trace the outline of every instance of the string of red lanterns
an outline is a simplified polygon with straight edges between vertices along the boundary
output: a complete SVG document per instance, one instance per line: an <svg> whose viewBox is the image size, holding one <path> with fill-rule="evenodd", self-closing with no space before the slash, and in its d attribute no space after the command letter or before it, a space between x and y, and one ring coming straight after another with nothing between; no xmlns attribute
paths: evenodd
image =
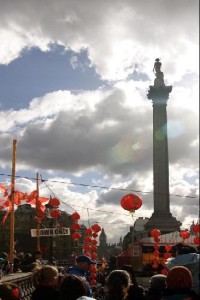
<svg viewBox="0 0 200 300"><path fill-rule="evenodd" d="M71 230L74 231L71 235L71 236L74 241L78 241L81 237L81 234L78 232L81 226L80 225L79 223L78 225L78 220L80 219L80 215L76 212L74 212L71 216L71 218L73 222L72 227L71 225Z"/></svg>
<svg viewBox="0 0 200 300"><path fill-rule="evenodd" d="M161 233L158 229L155 228L150 231L150 235L154 240L155 242L154 247L154 251L153 253L154 257L152 267L153 269L157 269L158 268L159 258L160 253L159 252L160 245L157 243L160 241L159 237Z"/></svg>

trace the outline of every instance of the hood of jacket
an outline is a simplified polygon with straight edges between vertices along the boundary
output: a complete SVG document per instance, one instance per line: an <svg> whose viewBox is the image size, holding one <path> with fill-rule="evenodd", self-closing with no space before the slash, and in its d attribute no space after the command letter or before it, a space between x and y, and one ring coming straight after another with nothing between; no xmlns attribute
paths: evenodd
<svg viewBox="0 0 200 300"><path fill-rule="evenodd" d="M185 266L189 265L198 264L199 262L199 254L195 253L188 253L190 254L185 254L179 255L174 258L168 259L167 264L167 268L171 268L177 266Z"/></svg>

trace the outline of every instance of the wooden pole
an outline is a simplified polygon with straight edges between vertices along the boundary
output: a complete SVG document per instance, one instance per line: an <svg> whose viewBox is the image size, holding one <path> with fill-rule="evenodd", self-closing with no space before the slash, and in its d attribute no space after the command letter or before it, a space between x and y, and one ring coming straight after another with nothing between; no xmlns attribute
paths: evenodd
<svg viewBox="0 0 200 300"><path fill-rule="evenodd" d="M36 188L37 192L36 203L36 210L39 205L39 173L37 173L36 176ZM40 250L40 224L37 220L37 250ZM37 214L37 209L36 212Z"/></svg>
<svg viewBox="0 0 200 300"><path fill-rule="evenodd" d="M14 213L14 200L15 182L15 174L16 156L16 150L17 140L13 140L12 157L12 169L11 186L11 200L10 198L11 204L10 222L10 261L13 262L14 258L14 233L15 229L14 224L15 226Z"/></svg>

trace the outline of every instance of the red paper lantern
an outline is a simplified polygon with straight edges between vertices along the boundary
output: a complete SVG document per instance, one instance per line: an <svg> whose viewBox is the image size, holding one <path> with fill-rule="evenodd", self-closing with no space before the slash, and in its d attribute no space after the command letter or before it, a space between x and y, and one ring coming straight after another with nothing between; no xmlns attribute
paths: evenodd
<svg viewBox="0 0 200 300"><path fill-rule="evenodd" d="M155 237L154 240L156 243L160 242L160 238L159 237Z"/></svg>
<svg viewBox="0 0 200 300"><path fill-rule="evenodd" d="M91 251L91 246L87 244L88 245L84 245L84 250L87 251Z"/></svg>
<svg viewBox="0 0 200 300"><path fill-rule="evenodd" d="M159 230L155 228L156 229L152 229L150 232L150 236L155 238L159 237L161 233L160 230Z"/></svg>
<svg viewBox="0 0 200 300"><path fill-rule="evenodd" d="M81 236L78 232L76 232L72 234L72 239L77 240L78 240L82 237Z"/></svg>
<svg viewBox="0 0 200 300"><path fill-rule="evenodd" d="M85 252L84 255L90 257L91 257L91 254L87 252Z"/></svg>
<svg viewBox="0 0 200 300"><path fill-rule="evenodd" d="M168 273L167 269L162 269L161 271L161 275L162 274L166 276Z"/></svg>
<svg viewBox="0 0 200 300"><path fill-rule="evenodd" d="M180 234L180 237L184 239L188 239L190 236L190 232L189 234L188 230L181 230L179 236Z"/></svg>
<svg viewBox="0 0 200 300"><path fill-rule="evenodd" d="M125 195L121 200L120 203L123 209L124 209L130 212L133 212L138 209L142 206L142 200L138 195L134 194L129 194Z"/></svg>
<svg viewBox="0 0 200 300"><path fill-rule="evenodd" d="M192 228L195 233L199 233L200 231L200 224L195 224L195 226L194 224Z"/></svg>
<svg viewBox="0 0 200 300"><path fill-rule="evenodd" d="M93 245L97 245L98 242L95 240L91 240L91 242Z"/></svg>
<svg viewBox="0 0 200 300"><path fill-rule="evenodd" d="M60 204L60 200L56 198L51 198L48 203L51 207L58 207Z"/></svg>
<svg viewBox="0 0 200 300"><path fill-rule="evenodd" d="M161 247L157 244L155 244L154 247L155 250L157 250Z"/></svg>
<svg viewBox="0 0 200 300"><path fill-rule="evenodd" d="M92 239L88 236L84 239L85 243L90 243Z"/></svg>
<svg viewBox="0 0 200 300"><path fill-rule="evenodd" d="M157 269L158 267L158 265L154 263L152 266L152 268Z"/></svg>
<svg viewBox="0 0 200 300"><path fill-rule="evenodd" d="M51 210L50 212L50 216L53 218L59 218L61 216L61 212L60 211L55 209L56 210Z"/></svg>
<svg viewBox="0 0 200 300"><path fill-rule="evenodd" d="M194 244L199 245L200 245L200 237L195 237L194 240Z"/></svg>
<svg viewBox="0 0 200 300"><path fill-rule="evenodd" d="M93 229L89 228L85 230L85 234L89 236L92 235L92 230Z"/></svg>
<svg viewBox="0 0 200 300"><path fill-rule="evenodd" d="M170 258L171 256L172 255L168 252L164 253L163 257L166 259Z"/></svg>
<svg viewBox="0 0 200 300"><path fill-rule="evenodd" d="M96 233L100 231L101 231L101 227L97 224L93 224L91 227L92 230Z"/></svg>
<svg viewBox="0 0 200 300"><path fill-rule="evenodd" d="M94 265L93 264L90 268L91 272L96 272L97 271L97 267Z"/></svg>
<svg viewBox="0 0 200 300"><path fill-rule="evenodd" d="M95 260L97 259L97 254L96 253L92 253L91 256L92 259Z"/></svg>
<svg viewBox="0 0 200 300"><path fill-rule="evenodd" d="M154 258L153 262L154 264L158 264L159 260L159 258L157 257L155 258Z"/></svg>
<svg viewBox="0 0 200 300"><path fill-rule="evenodd" d="M76 212L71 215L72 220L76 221L80 219L80 215Z"/></svg>
<svg viewBox="0 0 200 300"><path fill-rule="evenodd" d="M172 246L168 244L168 245L165 246L165 250L168 252L171 251L172 247Z"/></svg>
<svg viewBox="0 0 200 300"><path fill-rule="evenodd" d="M95 279L97 277L96 273L91 273L90 275L90 279Z"/></svg>
<svg viewBox="0 0 200 300"><path fill-rule="evenodd" d="M91 279L89 283L90 283L91 286L97 285L95 284L97 283L95 279Z"/></svg>
<svg viewBox="0 0 200 300"><path fill-rule="evenodd" d="M158 252L160 251L155 250L153 253L154 256L158 257L160 253Z"/></svg>
<svg viewBox="0 0 200 300"><path fill-rule="evenodd" d="M99 235L95 232L91 234L93 235L92 236L95 238L99 237L97 236Z"/></svg>
<svg viewBox="0 0 200 300"><path fill-rule="evenodd" d="M97 252L97 247L93 246L92 248L91 246L91 251L93 252Z"/></svg>
<svg viewBox="0 0 200 300"><path fill-rule="evenodd" d="M75 231L80 229L81 226L79 225L81 224L75 223L73 225L72 223L71 229Z"/></svg>

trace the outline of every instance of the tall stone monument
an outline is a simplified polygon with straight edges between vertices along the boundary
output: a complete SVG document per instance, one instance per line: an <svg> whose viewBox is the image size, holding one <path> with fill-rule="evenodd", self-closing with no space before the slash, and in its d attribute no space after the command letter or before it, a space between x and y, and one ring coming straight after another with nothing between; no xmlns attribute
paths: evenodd
<svg viewBox="0 0 200 300"><path fill-rule="evenodd" d="M180 230L181 222L177 221L175 217L173 217L170 211L169 183L169 172L168 149L167 122L167 101L169 97L169 94L172 90L172 86L166 86L164 82L164 75L161 69L161 63L158 57L155 61L153 72L154 71L156 77L154 81L154 85L149 87L150 88L147 95L148 99L152 100L153 106L153 173L154 195L154 211L152 215L148 221L145 225L145 230L150 230L154 228L160 229L161 233L166 233L175 231Z"/></svg>

